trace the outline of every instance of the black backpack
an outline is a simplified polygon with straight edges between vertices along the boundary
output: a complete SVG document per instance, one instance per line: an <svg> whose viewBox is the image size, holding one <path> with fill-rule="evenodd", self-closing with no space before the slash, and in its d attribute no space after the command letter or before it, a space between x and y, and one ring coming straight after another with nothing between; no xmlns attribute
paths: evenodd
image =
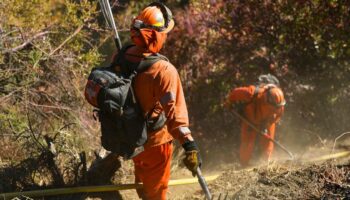
<svg viewBox="0 0 350 200"><path fill-rule="evenodd" d="M113 63L108 67L93 68L89 76L85 89L85 96L88 102L96 108L101 127L101 145L107 150L122 156L126 159L130 159L143 151L143 146L147 140L147 131L153 131L163 127L166 120L164 113L154 120L149 120L149 116L145 117L136 99L132 86L132 81L136 74L145 71L156 62L160 60L167 60L167 58L159 54L153 54L145 58L140 63L133 63L125 59L125 51L132 46L127 46L121 49ZM116 72L113 68L115 66L120 66L120 71Z"/></svg>

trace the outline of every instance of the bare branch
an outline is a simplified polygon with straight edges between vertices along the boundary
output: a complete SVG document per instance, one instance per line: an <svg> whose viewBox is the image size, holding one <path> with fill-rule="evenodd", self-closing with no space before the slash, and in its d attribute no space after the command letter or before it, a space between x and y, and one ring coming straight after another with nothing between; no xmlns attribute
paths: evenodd
<svg viewBox="0 0 350 200"><path fill-rule="evenodd" d="M1 32L1 29L0 32L2 34L4 35L1 35L1 39L5 38L6 37L11 34L19 31L19 29L15 29L6 33Z"/></svg>
<svg viewBox="0 0 350 200"><path fill-rule="evenodd" d="M337 140L344 136L345 135L350 134L350 132L346 132L344 133L343 133L337 137L335 139L333 144L332 153L331 154L333 154L333 152L334 152Z"/></svg>
<svg viewBox="0 0 350 200"><path fill-rule="evenodd" d="M29 115L29 113L27 113L28 129L29 127L30 133L32 137L36 143L35 143L39 148L44 149L46 148L40 143L38 139L35 135L34 131Z"/></svg>
<svg viewBox="0 0 350 200"><path fill-rule="evenodd" d="M61 106L56 106L52 105L54 106L48 105L42 105L31 102L29 102L30 105L38 107L50 108L54 109L65 110L72 110L72 109L67 107Z"/></svg>
<svg viewBox="0 0 350 200"><path fill-rule="evenodd" d="M49 53L49 56L51 56L57 51L61 48L70 40L81 31L81 29L85 26L83 25L79 26L74 32L74 33L64 40L58 47Z"/></svg>
<svg viewBox="0 0 350 200"><path fill-rule="evenodd" d="M24 87L19 87L18 89L14 90L13 91L9 93L4 96L3 95L0 99L0 103L1 101L4 105L5 101L6 103L8 99L14 94L24 89L22 88Z"/></svg>
<svg viewBox="0 0 350 200"><path fill-rule="evenodd" d="M77 123L71 122L67 124L66 124L57 131L53 137L54 142L55 141L57 137L61 132L62 130L67 128L73 125L77 125L75 124Z"/></svg>
<svg viewBox="0 0 350 200"><path fill-rule="evenodd" d="M322 139L323 138L319 135L318 134L306 129L301 129L298 131L302 131L306 133L311 135L316 136L320 143L325 147L325 144L326 140Z"/></svg>
<svg viewBox="0 0 350 200"><path fill-rule="evenodd" d="M9 53L13 52L12 53L23 49L27 46L34 40L38 38L46 35L50 33L50 31L43 31L45 32L41 32L35 35L31 38L27 40L27 41L20 45L11 49L8 49L3 52L5 53Z"/></svg>
<svg viewBox="0 0 350 200"><path fill-rule="evenodd" d="M20 132L15 131L15 129L10 119L8 118L7 120L10 126L10 128L12 132L12 136L15 136L15 140L16 140L24 134L27 130L24 130ZM4 135L3 133L2 135Z"/></svg>

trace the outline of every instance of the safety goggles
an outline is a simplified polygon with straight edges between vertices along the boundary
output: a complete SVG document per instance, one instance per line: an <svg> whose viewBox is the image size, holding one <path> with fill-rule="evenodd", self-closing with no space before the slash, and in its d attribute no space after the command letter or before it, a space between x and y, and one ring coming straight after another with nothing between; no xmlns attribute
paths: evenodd
<svg viewBox="0 0 350 200"><path fill-rule="evenodd" d="M160 26L160 27L147 24L146 24L141 20L135 19L133 23L132 28L138 29L139 30L145 28L152 29L157 31L160 32L165 30L165 27L164 26Z"/></svg>

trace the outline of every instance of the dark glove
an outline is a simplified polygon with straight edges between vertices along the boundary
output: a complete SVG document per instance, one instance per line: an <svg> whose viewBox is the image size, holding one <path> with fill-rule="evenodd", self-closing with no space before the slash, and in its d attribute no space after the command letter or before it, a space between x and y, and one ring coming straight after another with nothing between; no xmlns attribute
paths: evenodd
<svg viewBox="0 0 350 200"><path fill-rule="evenodd" d="M183 160L184 163L187 168L191 171L193 176L197 175L196 174L196 171L198 167L201 167L202 161L201 156L200 156L198 147L194 141L187 141L182 145L185 151L185 157Z"/></svg>

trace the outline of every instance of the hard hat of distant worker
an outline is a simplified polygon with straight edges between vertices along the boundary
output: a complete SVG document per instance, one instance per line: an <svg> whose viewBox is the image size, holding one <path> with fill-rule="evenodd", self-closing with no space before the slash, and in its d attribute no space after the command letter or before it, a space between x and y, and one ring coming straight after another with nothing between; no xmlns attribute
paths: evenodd
<svg viewBox="0 0 350 200"><path fill-rule="evenodd" d="M281 107L285 105L286 103L284 96L284 95L281 89L277 87L272 87L270 88L269 88L266 95L267 101L270 104L276 107Z"/></svg>
<svg viewBox="0 0 350 200"><path fill-rule="evenodd" d="M143 28L151 29L155 30L159 32L167 33L172 30L174 26L174 22L173 18L172 13L169 8L167 8L164 4L157 2L155 2L150 4L144 9L141 12L135 19L132 24L132 28L139 29L145 29Z"/></svg>

